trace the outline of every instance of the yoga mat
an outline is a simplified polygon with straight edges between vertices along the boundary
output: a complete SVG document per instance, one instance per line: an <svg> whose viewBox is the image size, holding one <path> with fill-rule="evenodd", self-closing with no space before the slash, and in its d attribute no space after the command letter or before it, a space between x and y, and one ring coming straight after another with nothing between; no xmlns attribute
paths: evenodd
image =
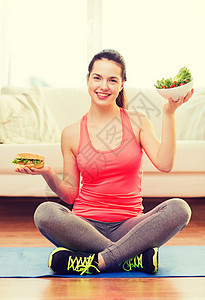
<svg viewBox="0 0 205 300"><path fill-rule="evenodd" d="M130 278L153 277L151 278L160 277L205 277L205 246L162 246L159 250L159 272L153 275L135 271L129 272L101 273L97 275L86 275L82 276L78 275L57 275L50 270L47 265L49 253L55 248L45 247L31 247L25 248L17 247L8 248L4 247L0 248L0 277L6 278L21 277L25 278L50 277L56 277L95 278Z"/></svg>

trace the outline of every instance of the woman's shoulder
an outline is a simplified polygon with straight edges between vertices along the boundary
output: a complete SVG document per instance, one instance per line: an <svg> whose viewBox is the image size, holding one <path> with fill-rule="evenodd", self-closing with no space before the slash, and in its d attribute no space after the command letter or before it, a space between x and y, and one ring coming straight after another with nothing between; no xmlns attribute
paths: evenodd
<svg viewBox="0 0 205 300"><path fill-rule="evenodd" d="M127 113L129 116L138 118L139 116L142 117L146 117L146 114L143 112L139 110L136 110L124 109Z"/></svg>
<svg viewBox="0 0 205 300"><path fill-rule="evenodd" d="M147 121L147 115L143 112L139 110L133 110L125 109L125 110L128 115L132 125L135 128L142 128L143 126Z"/></svg>
<svg viewBox="0 0 205 300"><path fill-rule="evenodd" d="M62 134L63 136L67 136L71 137L71 136L76 134L79 130L80 128L80 124L81 120L78 120L77 122L70 124L63 129Z"/></svg>
<svg viewBox="0 0 205 300"><path fill-rule="evenodd" d="M78 146L80 138L80 126L81 120L78 120L78 121L67 126L63 129L61 136L61 141L62 147L68 148L72 149L73 153L77 153Z"/></svg>

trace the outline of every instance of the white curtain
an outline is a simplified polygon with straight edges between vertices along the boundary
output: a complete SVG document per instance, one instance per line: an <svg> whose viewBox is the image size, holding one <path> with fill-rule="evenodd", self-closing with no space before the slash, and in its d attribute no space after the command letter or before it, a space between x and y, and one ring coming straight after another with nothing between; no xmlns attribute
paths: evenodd
<svg viewBox="0 0 205 300"><path fill-rule="evenodd" d="M0 0L0 86L7 85L9 82L9 77L10 59L9 38L9 10L10 0Z"/></svg>
<svg viewBox="0 0 205 300"><path fill-rule="evenodd" d="M98 52L102 50L102 25L103 27L102 20L102 14L103 0L87 0L87 56L88 64L94 55Z"/></svg>

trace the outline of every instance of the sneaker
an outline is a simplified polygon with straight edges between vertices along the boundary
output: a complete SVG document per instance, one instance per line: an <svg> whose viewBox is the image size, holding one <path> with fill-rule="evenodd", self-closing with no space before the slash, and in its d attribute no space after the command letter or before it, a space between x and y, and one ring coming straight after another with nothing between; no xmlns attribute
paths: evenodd
<svg viewBox="0 0 205 300"><path fill-rule="evenodd" d="M125 271L132 271L134 270L152 274L156 273L158 270L158 248L151 248L153 249L149 249L141 254L134 257L120 264L121 268Z"/></svg>
<svg viewBox="0 0 205 300"><path fill-rule="evenodd" d="M92 254L80 252L75 252L65 248L61 247L59 247L52 251L49 257L48 265L51 270L59 274L74 274L83 275L85 274L92 275L100 273L100 271L98 268L98 258L97 254Z"/></svg>

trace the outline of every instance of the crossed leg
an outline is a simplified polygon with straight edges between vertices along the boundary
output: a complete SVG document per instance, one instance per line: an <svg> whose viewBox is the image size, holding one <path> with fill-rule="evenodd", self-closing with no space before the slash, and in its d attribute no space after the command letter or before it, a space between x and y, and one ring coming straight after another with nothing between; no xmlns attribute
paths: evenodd
<svg viewBox="0 0 205 300"><path fill-rule="evenodd" d="M159 247L184 228L189 222L191 215L191 211L187 203L181 199L175 198L163 202L147 213L137 217L129 219L123 223L111 234L109 238L100 233L88 220L74 215L69 209L57 203L51 202L43 202L37 209L34 216L35 223L40 232L49 240L58 247L63 247L78 251L93 253L98 253L99 265L100 270L114 266L147 250L154 247Z"/></svg>

